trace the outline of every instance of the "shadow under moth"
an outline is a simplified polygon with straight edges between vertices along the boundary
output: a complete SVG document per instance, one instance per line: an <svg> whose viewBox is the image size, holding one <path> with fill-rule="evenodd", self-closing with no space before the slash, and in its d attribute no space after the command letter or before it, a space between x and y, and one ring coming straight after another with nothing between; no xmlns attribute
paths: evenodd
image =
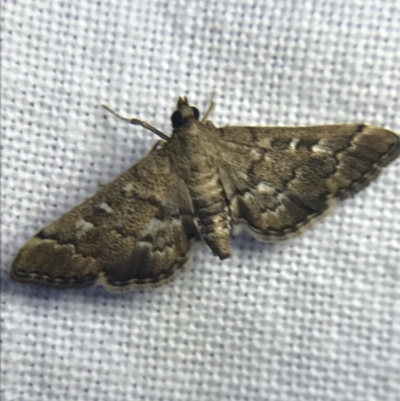
<svg viewBox="0 0 400 401"><path fill-rule="evenodd" d="M395 133L382 128L361 124L326 125L306 127L252 127L230 126L218 128L207 119L212 105L200 121L198 109L189 105L186 97L181 97L171 118L173 131L170 137L143 121L123 117L104 106L115 115L136 125L140 125L161 137L149 154L109 184L105 185L92 197L54 221L31 238L18 253L11 267L10 276L12 280L35 283L56 288L71 288L100 285L111 291L158 286L170 281L182 271L193 241L203 240L221 260L230 257L231 234L239 227L245 226L261 241L285 240L298 234L322 217L340 199L363 188L377 176L380 170L400 154L400 137Z"/></svg>

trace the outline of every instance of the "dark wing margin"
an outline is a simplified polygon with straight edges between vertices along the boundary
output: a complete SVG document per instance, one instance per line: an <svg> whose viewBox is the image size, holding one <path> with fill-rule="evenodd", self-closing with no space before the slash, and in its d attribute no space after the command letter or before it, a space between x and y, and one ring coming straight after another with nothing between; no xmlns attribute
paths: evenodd
<svg viewBox="0 0 400 401"><path fill-rule="evenodd" d="M50 224L30 239L17 255L11 267L10 278L16 281L31 282L55 288L77 288L100 284L110 291L158 286L174 278L182 269L189 255L190 241L196 237L196 230L192 218L180 215L180 202L187 194L177 193L177 177L171 170L171 163L163 149L154 148L148 155L110 183L101 188L95 195Z"/></svg>
<svg viewBox="0 0 400 401"><path fill-rule="evenodd" d="M214 130L220 136L222 157L221 170L221 180L230 201L230 207L234 225L246 224L260 240L282 240L295 236L321 218L337 201L365 187L378 175L382 168L400 155L400 137L395 133L382 128L359 124L345 124L308 127L225 127Z"/></svg>

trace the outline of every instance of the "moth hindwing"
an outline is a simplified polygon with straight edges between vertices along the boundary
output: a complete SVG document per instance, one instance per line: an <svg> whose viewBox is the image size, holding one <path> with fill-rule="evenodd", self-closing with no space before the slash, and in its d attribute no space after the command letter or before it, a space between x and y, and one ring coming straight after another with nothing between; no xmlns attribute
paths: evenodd
<svg viewBox="0 0 400 401"><path fill-rule="evenodd" d="M59 288L79 287L100 284L110 290L158 286L174 278L182 269L188 257L191 242L202 239L221 260L230 257L230 237L234 228L244 224L261 240L282 240L296 235L323 216L338 200L364 187L374 179L382 168L396 158L400 152L400 140L398 135L386 129L360 124L327 125L308 127L246 127L232 126L217 128L209 121L199 120L199 110L189 105L186 98L179 98L176 111L172 115L173 132L170 138L142 120L128 119L132 124L139 124L160 136L163 140L145 157L113 181L99 190L95 195L50 224L30 239L18 253L12 265L10 275L13 280L36 283Z"/></svg>

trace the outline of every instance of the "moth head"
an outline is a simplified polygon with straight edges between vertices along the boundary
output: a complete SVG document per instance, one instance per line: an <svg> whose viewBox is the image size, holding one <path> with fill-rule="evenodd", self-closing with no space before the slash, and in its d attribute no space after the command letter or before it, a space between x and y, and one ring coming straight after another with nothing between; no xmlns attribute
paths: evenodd
<svg viewBox="0 0 400 401"><path fill-rule="evenodd" d="M194 107L189 105L186 97L179 97L177 104L177 110L172 114L171 118L172 124L174 129L181 127L192 119L198 120L200 114L198 109Z"/></svg>

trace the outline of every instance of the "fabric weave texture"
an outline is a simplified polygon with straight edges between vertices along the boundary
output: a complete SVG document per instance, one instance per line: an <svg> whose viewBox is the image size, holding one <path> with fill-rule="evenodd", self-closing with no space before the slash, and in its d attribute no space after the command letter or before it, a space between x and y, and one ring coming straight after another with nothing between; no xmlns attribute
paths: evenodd
<svg viewBox="0 0 400 401"><path fill-rule="evenodd" d="M348 122L364 122L400 131L400 6L397 0L215 1L137 1L123 0L50 2L42 0L2 1L1 114L2 153L1 158L1 400L94 400L217 400L398 401L400 392L400 303L399 298L400 246L400 159L391 164L369 188L339 204L328 217L298 238L277 244L260 243L244 232L233 239L231 259L221 262L205 246L196 247L185 272L169 285L157 289L112 295L101 288L61 291L9 282L8 269L15 253L32 234L86 198L146 154L157 139L152 133L122 122L100 108L102 101L123 113L148 121L168 135L171 131L170 117L178 95L187 95L191 103L204 112L214 92L217 106L211 118L216 125L308 125Z"/></svg>

